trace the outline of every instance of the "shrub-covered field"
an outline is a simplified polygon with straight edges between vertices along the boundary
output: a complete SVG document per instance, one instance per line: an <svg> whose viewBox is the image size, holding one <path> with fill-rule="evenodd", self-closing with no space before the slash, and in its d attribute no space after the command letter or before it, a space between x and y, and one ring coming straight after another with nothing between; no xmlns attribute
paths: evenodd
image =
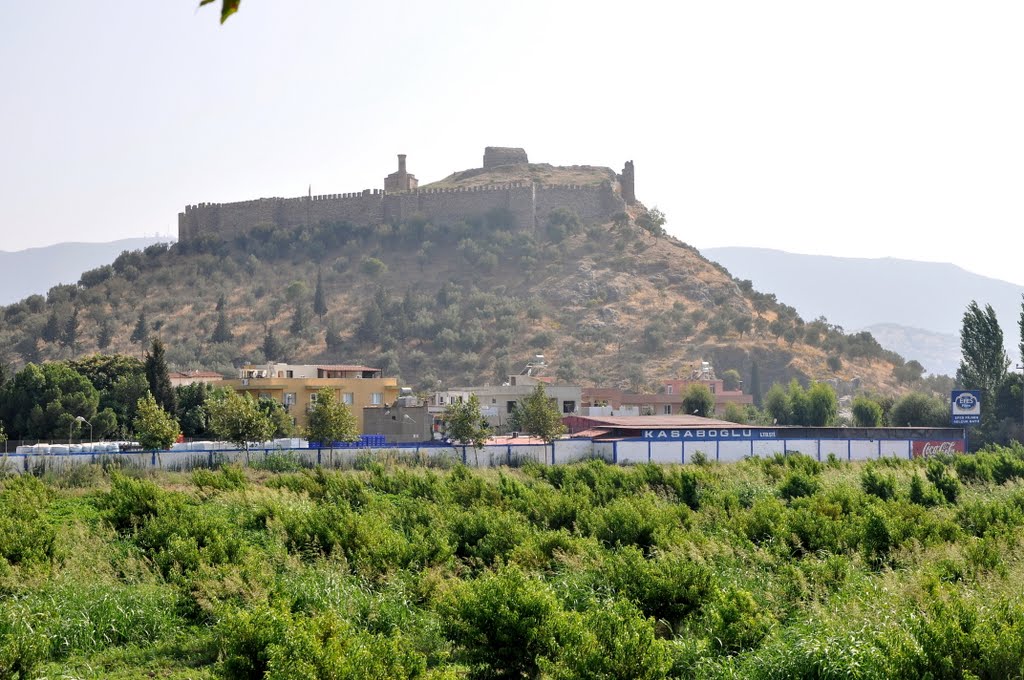
<svg viewBox="0 0 1024 680"><path fill-rule="evenodd" d="M946 459L822 464L798 455L720 465L614 467L595 461L570 466L475 472L462 467L445 470L366 463L360 470L275 472L229 468L152 476L84 467L62 478L9 477L0 492L0 676L30 678L662 678L1021 678L1024 661L1024 608L1021 528L1024 523L1024 447Z"/></svg>

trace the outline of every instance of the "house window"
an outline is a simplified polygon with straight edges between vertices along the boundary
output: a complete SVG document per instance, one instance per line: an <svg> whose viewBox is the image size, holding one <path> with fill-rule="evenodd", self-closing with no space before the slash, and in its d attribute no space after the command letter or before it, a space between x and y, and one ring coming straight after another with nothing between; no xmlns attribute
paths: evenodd
<svg viewBox="0 0 1024 680"><path fill-rule="evenodd" d="M293 370L287 370L286 373L286 377L288 378L292 378L294 377L293 372Z"/></svg>
<svg viewBox="0 0 1024 680"><path fill-rule="evenodd" d="M311 405L315 405L317 402L318 395L315 391L309 395L309 400Z"/></svg>
<svg viewBox="0 0 1024 680"><path fill-rule="evenodd" d="M514 401L508 401L507 404L506 409L507 407L507 413L511 413L514 411L517 402L513 400Z"/></svg>
<svg viewBox="0 0 1024 680"><path fill-rule="evenodd" d="M347 405L352 405L354 401L354 393L342 393L342 401Z"/></svg>
<svg viewBox="0 0 1024 680"><path fill-rule="evenodd" d="M383 397L382 393L376 392L371 393L371 405L382 405Z"/></svg>
<svg viewBox="0 0 1024 680"><path fill-rule="evenodd" d="M669 384L670 385L666 385L666 394L671 395L673 394L673 385Z"/></svg>
<svg viewBox="0 0 1024 680"><path fill-rule="evenodd" d="M562 406L562 412L566 414L570 414L576 411L576 405L575 401L563 401Z"/></svg>
<svg viewBox="0 0 1024 680"><path fill-rule="evenodd" d="M713 394L715 394L717 385L713 383L709 385L710 391Z"/></svg>
<svg viewBox="0 0 1024 680"><path fill-rule="evenodd" d="M671 415L672 413L672 405L670 404L665 404L663 407L663 414L666 415Z"/></svg>
<svg viewBox="0 0 1024 680"><path fill-rule="evenodd" d="M443 405L445 402L445 397L440 395L438 397L438 401L439 405Z"/></svg>
<svg viewBox="0 0 1024 680"><path fill-rule="evenodd" d="M284 398L284 405L289 406L296 404L296 393L285 393Z"/></svg>
<svg viewBox="0 0 1024 680"><path fill-rule="evenodd" d="M267 399L271 398L271 394L268 392L262 392L262 391L258 393L258 399Z"/></svg>

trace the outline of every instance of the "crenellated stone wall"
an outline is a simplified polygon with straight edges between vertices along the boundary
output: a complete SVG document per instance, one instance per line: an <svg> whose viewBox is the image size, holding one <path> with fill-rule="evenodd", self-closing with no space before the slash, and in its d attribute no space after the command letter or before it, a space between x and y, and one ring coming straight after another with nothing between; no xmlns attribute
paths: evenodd
<svg viewBox="0 0 1024 680"><path fill-rule="evenodd" d="M606 181L599 185L546 185L524 182L475 187L413 189L394 193L376 189L353 193L317 195L292 198L268 198L224 204L208 203L187 206L178 218L179 242L187 242L206 235L229 239L260 226L289 229L307 225L336 222L348 222L359 225L400 222L418 214L437 221L456 221L480 217L497 208L510 210L519 229L534 229L555 208L571 209L585 222L607 219L626 208L620 182ZM400 158L400 173L404 168L404 158Z"/></svg>

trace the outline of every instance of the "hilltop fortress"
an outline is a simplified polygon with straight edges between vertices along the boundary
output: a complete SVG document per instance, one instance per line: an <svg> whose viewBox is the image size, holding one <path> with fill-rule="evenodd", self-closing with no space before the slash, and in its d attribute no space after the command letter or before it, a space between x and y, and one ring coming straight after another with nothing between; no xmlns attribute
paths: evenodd
<svg viewBox="0 0 1024 680"><path fill-rule="evenodd" d="M522 177L532 177L534 170L551 167L529 165L525 150L517 148L486 147L482 168L458 173L442 183L452 185L420 188L417 179L406 170L406 155L399 155L399 169L385 178L383 189L368 189L354 193L311 195L293 198L267 198L231 203L203 203L188 206L178 217L178 241L185 242L207 236L228 238L260 226L291 228L318 223L347 222L355 224L395 223L419 215L431 220L453 221L480 217L498 208L509 211L519 228L535 228L555 208L564 208L574 211L583 221L595 221L609 218L635 202L633 163L628 160L621 174L593 167L591 181L578 184L546 184ZM506 183L474 184L473 177L487 178L501 173L517 179Z"/></svg>

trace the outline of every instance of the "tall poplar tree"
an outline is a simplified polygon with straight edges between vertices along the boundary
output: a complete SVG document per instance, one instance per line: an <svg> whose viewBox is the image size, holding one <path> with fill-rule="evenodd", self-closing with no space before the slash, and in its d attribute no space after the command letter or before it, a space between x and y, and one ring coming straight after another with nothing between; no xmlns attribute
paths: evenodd
<svg viewBox="0 0 1024 680"><path fill-rule="evenodd" d="M1004 348L1003 334L991 305L986 305L983 311L976 302L972 300L964 314L961 331L961 345L962 357L956 376L958 384L968 389L978 389L982 391L982 420L990 422L995 415L995 406L998 389L1006 378L1010 360Z"/></svg>

